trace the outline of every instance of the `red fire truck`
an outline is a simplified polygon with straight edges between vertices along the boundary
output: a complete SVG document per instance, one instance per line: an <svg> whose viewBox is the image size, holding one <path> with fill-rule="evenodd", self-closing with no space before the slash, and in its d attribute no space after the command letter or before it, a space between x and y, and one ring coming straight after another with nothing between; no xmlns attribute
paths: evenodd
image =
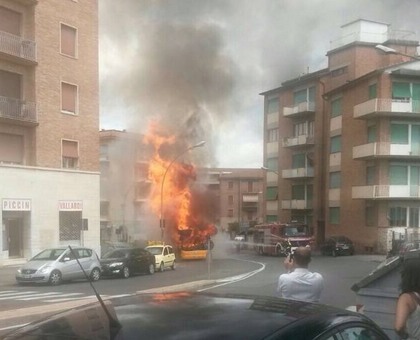
<svg viewBox="0 0 420 340"><path fill-rule="evenodd" d="M307 246L311 247L314 242L314 238L309 227L305 224L293 223L286 223L277 222L273 223L265 224L255 226L254 237L254 249L261 255L286 255L288 251L293 251L300 246Z"/></svg>

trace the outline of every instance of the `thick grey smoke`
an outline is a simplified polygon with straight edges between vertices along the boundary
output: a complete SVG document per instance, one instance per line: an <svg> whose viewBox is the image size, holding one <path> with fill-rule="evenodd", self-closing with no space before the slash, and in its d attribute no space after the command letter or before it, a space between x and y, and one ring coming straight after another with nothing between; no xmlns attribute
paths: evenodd
<svg viewBox="0 0 420 340"><path fill-rule="evenodd" d="M126 127L143 133L151 117L159 117L178 134L191 135L191 140L205 139L210 145L203 163L212 163L214 154L221 166L259 166L262 162L262 99L258 96L259 92L279 86L281 82L309 71L313 71L326 66L325 54L329 47L329 42L340 36L340 25L361 17L390 23L394 29L418 30L418 14L420 10L420 1L414 0L173 0L100 0L101 94L102 124L106 127ZM184 124L188 119L195 124Z"/></svg>

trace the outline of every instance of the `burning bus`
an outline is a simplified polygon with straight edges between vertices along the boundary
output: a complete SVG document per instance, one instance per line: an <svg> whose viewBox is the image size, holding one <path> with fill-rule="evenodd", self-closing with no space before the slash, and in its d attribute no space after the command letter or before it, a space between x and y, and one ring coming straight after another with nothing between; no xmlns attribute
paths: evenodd
<svg viewBox="0 0 420 340"><path fill-rule="evenodd" d="M300 246L307 246L311 247L314 242L314 238L309 227L305 224L293 223L285 223L278 222L274 223L264 224L255 226L254 237L254 249L261 255L287 255L287 251L293 251Z"/></svg>

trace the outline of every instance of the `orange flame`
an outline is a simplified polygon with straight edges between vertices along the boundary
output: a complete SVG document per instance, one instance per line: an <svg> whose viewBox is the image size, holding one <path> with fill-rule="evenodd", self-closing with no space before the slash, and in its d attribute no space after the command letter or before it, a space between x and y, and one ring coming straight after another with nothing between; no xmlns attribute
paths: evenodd
<svg viewBox="0 0 420 340"><path fill-rule="evenodd" d="M206 222L197 212L192 213L192 193L191 186L196 180L196 174L195 167L191 164L175 162L170 166L172 160L176 155L171 155L166 158L163 154L164 149L173 146L177 142L176 137L165 132L155 121L149 126L149 130L144 139L145 143L153 147L154 153L149 163L149 171L148 178L153 182L153 189L151 193L151 207L155 214L160 215L161 203L161 187L163 178L167 168L170 167L166 175L163 191L164 196L163 205L163 216L166 221L166 231L169 231L174 242L184 248L192 248L200 245L207 241L207 237L215 234L216 230L215 226Z"/></svg>

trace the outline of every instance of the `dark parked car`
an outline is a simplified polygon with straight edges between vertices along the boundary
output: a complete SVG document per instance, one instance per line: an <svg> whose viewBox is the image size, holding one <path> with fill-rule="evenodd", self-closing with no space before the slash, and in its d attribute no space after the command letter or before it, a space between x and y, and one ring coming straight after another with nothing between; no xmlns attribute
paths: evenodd
<svg viewBox="0 0 420 340"><path fill-rule="evenodd" d="M324 255L331 255L335 257L339 255L345 255L343 254L353 255L354 253L354 246L352 241L346 237L342 236L338 236L340 237L330 237L325 240L325 241L321 246L321 254Z"/></svg>
<svg viewBox="0 0 420 340"><path fill-rule="evenodd" d="M105 302L114 320L118 320L120 325L114 323L114 328L99 303L89 305L51 316L45 320L34 323L6 335L2 340L19 339L141 339L234 339L329 340L353 339L374 340L390 340L371 320L360 314L319 304L315 304L277 298L241 295L212 295L196 293L179 292L167 294L145 294L113 299Z"/></svg>
<svg viewBox="0 0 420 340"><path fill-rule="evenodd" d="M129 278L132 274L137 273L145 272L149 274L153 274L155 270L155 257L145 249L139 248L124 248L122 249L115 249L105 254L101 260L100 260L103 273L104 276L121 276L124 278Z"/></svg>

